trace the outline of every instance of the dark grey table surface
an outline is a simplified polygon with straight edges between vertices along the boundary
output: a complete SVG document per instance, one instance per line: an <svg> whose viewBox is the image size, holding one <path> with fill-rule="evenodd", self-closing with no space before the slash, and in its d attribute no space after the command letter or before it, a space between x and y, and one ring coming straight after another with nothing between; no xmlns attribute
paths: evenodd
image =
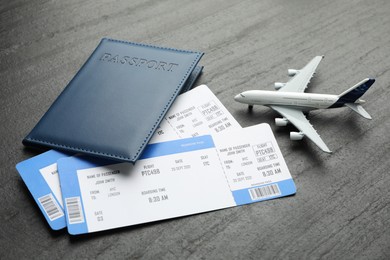
<svg viewBox="0 0 390 260"><path fill-rule="evenodd" d="M294 259L316 258L335 259L390 259L390 120L389 112L390 106L390 1L382 0L322 1L318 0L212 1L82 1L74 0L61 1L16 0L0 2L0 92L1 102L0 259L90 258L203 259L289 258ZM71 237L64 231L55 232L51 231L15 169L15 164L39 153L23 147L21 140L33 127L77 71L103 37L112 38L206 52L200 63L206 67L197 84L207 84L243 127L265 122L270 124L297 186L297 194L290 197L202 214L79 237ZM265 107L257 107L249 114L247 106L233 102L233 96L242 91L252 89L272 90L274 81L287 81L287 68L300 68L316 55L325 55L307 92L339 94L362 79L368 77L376 78L377 82L364 96L366 109L372 116L373 120L366 120L347 108L314 111L310 115L310 120L334 154L330 155L322 152L309 141L292 142L287 135L294 127L278 128L273 123L276 113Z"/></svg>

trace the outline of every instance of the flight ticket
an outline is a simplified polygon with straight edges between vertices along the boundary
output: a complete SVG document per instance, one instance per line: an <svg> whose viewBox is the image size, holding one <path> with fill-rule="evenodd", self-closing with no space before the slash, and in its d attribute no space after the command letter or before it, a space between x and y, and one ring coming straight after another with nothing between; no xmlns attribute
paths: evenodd
<svg viewBox="0 0 390 260"><path fill-rule="evenodd" d="M242 128L239 124L219 100L206 85L201 85L177 97L175 101L152 138L150 143L160 142L213 133L219 133ZM61 158L70 156L70 154L63 153L55 150L51 150L42 154L29 159L18 164L16 167L22 178L46 219L52 229L57 230L66 227L63 203L57 169L57 160Z"/></svg>
<svg viewBox="0 0 390 260"><path fill-rule="evenodd" d="M140 160L134 164L110 162L81 156L58 159L58 167L68 229L69 234L83 234L199 213L261 201L294 194L296 190L295 185L269 125L262 124L240 130L158 143L148 145Z"/></svg>

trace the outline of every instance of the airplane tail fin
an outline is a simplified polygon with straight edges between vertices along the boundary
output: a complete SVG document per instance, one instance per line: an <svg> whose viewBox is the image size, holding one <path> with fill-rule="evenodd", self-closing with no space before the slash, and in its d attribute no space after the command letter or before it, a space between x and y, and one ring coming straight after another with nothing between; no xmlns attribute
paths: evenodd
<svg viewBox="0 0 390 260"><path fill-rule="evenodd" d="M347 106L357 113L363 117L367 119L371 119L371 117L367 112L367 111L360 105L366 101L360 99L360 97L372 86L376 79L366 78L352 87L345 91L339 95L339 100L336 102L343 104Z"/></svg>
<svg viewBox="0 0 390 260"><path fill-rule="evenodd" d="M376 79L366 78L352 87L345 91L339 95L339 101L346 103L354 103L372 86Z"/></svg>

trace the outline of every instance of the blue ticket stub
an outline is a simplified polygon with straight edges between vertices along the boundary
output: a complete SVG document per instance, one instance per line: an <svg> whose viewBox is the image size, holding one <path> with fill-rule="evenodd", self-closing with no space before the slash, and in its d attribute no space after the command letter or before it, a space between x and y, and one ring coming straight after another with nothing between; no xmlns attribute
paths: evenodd
<svg viewBox="0 0 390 260"><path fill-rule="evenodd" d="M53 150L51 150L42 154L21 162L16 165L17 170L22 178L51 228L55 230L58 230L66 227L62 195L60 188L57 166L57 160L69 156L69 154Z"/></svg>
<svg viewBox="0 0 390 260"><path fill-rule="evenodd" d="M295 185L268 123L255 126L212 136L210 135L164 142L149 145L141 158L135 165L126 163L116 163L83 157L70 157L57 160L68 230L70 234L83 234L188 215L251 203L290 195L296 192Z"/></svg>

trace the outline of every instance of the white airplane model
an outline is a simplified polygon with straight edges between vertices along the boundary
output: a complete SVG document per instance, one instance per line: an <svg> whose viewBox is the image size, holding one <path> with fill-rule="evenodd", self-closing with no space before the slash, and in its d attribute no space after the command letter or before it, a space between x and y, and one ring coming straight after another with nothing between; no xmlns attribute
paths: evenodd
<svg viewBox="0 0 390 260"><path fill-rule="evenodd" d="M363 80L339 95L304 93L304 92L323 56L315 56L305 67L300 70L288 69L288 75L293 78L286 83L275 83L275 89L279 91L252 90L243 92L235 96L235 101L249 105L249 109L253 109L253 105L263 105L271 108L283 116L283 118L275 118L275 124L278 126L285 126L290 122L301 132L290 132L290 140L300 140L305 136L315 143L321 149L325 152L332 153L327 146L307 119L304 114L311 110L318 109L336 108L346 106L350 108L357 113L367 119L371 119L371 116L361 106L365 101L360 98L370 87L376 80L368 78Z"/></svg>

